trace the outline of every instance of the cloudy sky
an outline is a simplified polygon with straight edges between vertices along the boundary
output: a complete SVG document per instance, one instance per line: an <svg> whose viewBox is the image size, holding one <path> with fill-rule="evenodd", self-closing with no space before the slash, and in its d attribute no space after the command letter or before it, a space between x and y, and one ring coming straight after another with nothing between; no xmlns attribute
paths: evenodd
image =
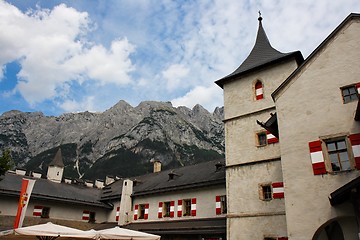
<svg viewBox="0 0 360 240"><path fill-rule="evenodd" d="M340 23L351 12L360 12L360 0L329 1L325 0L164 0L80 0L73 1L37 0L0 0L0 114L13 109L24 111L41 111L48 115L59 115L65 112L94 111L104 111L121 100L125 100L134 107L145 100L171 101L174 106L186 106L190 108L199 103L211 112L218 106L224 105L222 91L214 82L236 69L248 55L254 43L258 25L258 11L261 10L264 28L273 47L283 52L300 50L306 58Z"/></svg>

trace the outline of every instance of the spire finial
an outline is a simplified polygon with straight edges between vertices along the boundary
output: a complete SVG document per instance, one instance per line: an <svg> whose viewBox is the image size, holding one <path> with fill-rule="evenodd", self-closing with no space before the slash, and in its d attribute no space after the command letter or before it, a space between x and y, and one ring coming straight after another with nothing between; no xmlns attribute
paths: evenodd
<svg viewBox="0 0 360 240"><path fill-rule="evenodd" d="M258 19L261 23L262 19L262 18L260 10L258 12L259 16Z"/></svg>

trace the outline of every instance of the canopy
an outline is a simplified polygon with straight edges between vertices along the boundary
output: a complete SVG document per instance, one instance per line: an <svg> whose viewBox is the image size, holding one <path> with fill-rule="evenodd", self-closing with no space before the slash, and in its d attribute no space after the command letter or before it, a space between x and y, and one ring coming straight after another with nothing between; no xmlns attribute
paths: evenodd
<svg viewBox="0 0 360 240"><path fill-rule="evenodd" d="M62 237L72 238L95 239L96 237L96 233L89 231L84 231L64 226L54 224L50 222L47 222L49 223L37 225L25 227L14 229L15 234L20 235L32 236L36 236L40 239L44 239L49 240L55 239L59 237L64 238Z"/></svg>
<svg viewBox="0 0 360 240"><path fill-rule="evenodd" d="M99 239L111 239L130 240L160 240L160 236L141 232L127 229L116 226L117 227L97 231L98 240Z"/></svg>

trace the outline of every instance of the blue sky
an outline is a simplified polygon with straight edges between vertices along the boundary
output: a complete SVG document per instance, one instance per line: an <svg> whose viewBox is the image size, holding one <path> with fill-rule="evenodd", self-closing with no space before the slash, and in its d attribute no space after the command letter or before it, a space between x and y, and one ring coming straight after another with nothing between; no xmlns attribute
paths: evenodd
<svg viewBox="0 0 360 240"><path fill-rule="evenodd" d="M174 106L186 106L190 108L199 103L211 112L218 106L223 106L222 90L214 82L236 69L248 55L254 43L258 25L258 11L261 10L264 28L273 47L283 52L300 50L306 58L350 12L360 12L360 0L331 1L327 0L305 0L301 1L285 0L177 0L79 0L73 1L33 0L0 0L0 114L10 110L31 111L40 111L47 115L59 115L66 112L93 111L101 112L111 107L119 101L124 100L135 107L142 101L171 101Z"/></svg>

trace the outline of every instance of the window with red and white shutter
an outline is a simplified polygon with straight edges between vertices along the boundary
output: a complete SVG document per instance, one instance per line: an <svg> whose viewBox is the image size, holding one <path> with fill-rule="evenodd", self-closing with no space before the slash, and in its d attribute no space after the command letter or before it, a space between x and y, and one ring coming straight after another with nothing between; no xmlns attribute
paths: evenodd
<svg viewBox="0 0 360 240"><path fill-rule="evenodd" d="M82 216L82 220L87 221L90 219L90 211L84 210Z"/></svg>
<svg viewBox="0 0 360 240"><path fill-rule="evenodd" d="M183 202L183 200L178 200L177 212L177 216L180 217L182 217L182 210L183 206L182 208Z"/></svg>
<svg viewBox="0 0 360 240"><path fill-rule="evenodd" d="M170 201L170 218L173 218L175 213L175 201Z"/></svg>
<svg viewBox="0 0 360 240"><path fill-rule="evenodd" d="M263 98L263 85L261 81L257 81L255 85L255 94L256 100L264 99Z"/></svg>
<svg viewBox="0 0 360 240"><path fill-rule="evenodd" d="M326 174L327 173L325 165L324 157L323 155L321 142L320 140L316 140L316 141L309 142L309 146L311 159L312 166L314 175Z"/></svg>
<svg viewBox="0 0 360 240"><path fill-rule="evenodd" d="M34 206L33 215L33 216L40 217L41 217L42 213L43 206Z"/></svg>
<svg viewBox="0 0 360 240"><path fill-rule="evenodd" d="M139 206L137 203L134 207L134 212L133 217L134 215L134 220L137 220L138 218L138 210Z"/></svg>
<svg viewBox="0 0 360 240"><path fill-rule="evenodd" d="M271 132L268 131L266 132L267 136L267 143L269 144L278 143L279 141L279 139L274 136Z"/></svg>
<svg viewBox="0 0 360 240"><path fill-rule="evenodd" d="M191 216L196 216L197 210L197 206L196 208L197 203L196 198L192 198L191 201Z"/></svg>
<svg viewBox="0 0 360 240"><path fill-rule="evenodd" d="M120 209L120 207L118 206L116 211L116 215L115 220L118 221L119 221Z"/></svg>
<svg viewBox="0 0 360 240"><path fill-rule="evenodd" d="M353 134L349 136L349 138L351 145L354 158L355 162L356 169L360 170L360 134Z"/></svg>
<svg viewBox="0 0 360 240"><path fill-rule="evenodd" d="M158 207L158 218L162 218L163 208L163 202L159 202Z"/></svg>
<svg viewBox="0 0 360 240"><path fill-rule="evenodd" d="M273 183L272 184L272 189L273 195L273 199L279 199L284 198L284 186L283 182L275 182Z"/></svg>
<svg viewBox="0 0 360 240"><path fill-rule="evenodd" d="M149 204L145 204L144 217L144 219L148 219L149 208Z"/></svg>

